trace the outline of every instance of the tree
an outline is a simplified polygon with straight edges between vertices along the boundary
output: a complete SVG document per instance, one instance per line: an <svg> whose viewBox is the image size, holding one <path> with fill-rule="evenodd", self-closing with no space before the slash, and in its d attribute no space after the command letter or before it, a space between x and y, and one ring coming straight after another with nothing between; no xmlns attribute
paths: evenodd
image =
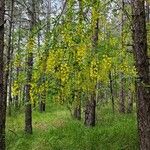
<svg viewBox="0 0 150 150"><path fill-rule="evenodd" d="M81 120L81 92L79 92L79 88L74 94L75 94L75 98L77 99L77 104L74 109L74 118L79 119L77 120ZM82 0L78 0L79 6L79 24L82 25L83 23L83 4ZM82 32L81 33L82 35Z"/></svg>
<svg viewBox="0 0 150 150"><path fill-rule="evenodd" d="M6 112L6 103L4 95L5 94L4 91L4 58L3 60L4 56L4 25L5 21L4 23L5 6L5 0L0 0L0 61L1 59L0 64L0 148L1 150L5 150L5 128Z"/></svg>
<svg viewBox="0 0 150 150"><path fill-rule="evenodd" d="M90 96L89 100L87 101L85 113L85 125L88 126L95 126L95 122L96 108L96 84L95 86L95 87ZM98 45L98 41L99 29L99 24L98 7L95 7L95 5L98 6L99 2L97 0L93 0L92 16L92 32L93 30L92 37L92 55L94 55ZM95 83L97 84L99 83Z"/></svg>
<svg viewBox="0 0 150 150"><path fill-rule="evenodd" d="M119 109L120 113L125 113L125 98L126 100L125 93L125 79L123 78L125 78L123 73L122 72L120 76L121 80L120 82L121 82L120 97L120 102ZM122 27L121 36L122 40L121 38L122 42L121 40L122 47L121 50L124 50L125 47L124 42L124 20L125 22L124 17L125 4L124 0L122 0L122 15L121 16L122 24L121 29ZM122 64L122 59L121 62Z"/></svg>
<svg viewBox="0 0 150 150"><path fill-rule="evenodd" d="M145 0L134 0L132 1L133 13L133 39L134 55L136 63L137 73L138 71L137 88L137 111L138 123L138 127L140 142L140 149L143 150L149 150L150 148L150 90L149 85L150 87L149 68L148 56L147 45L147 35L146 26L145 7Z"/></svg>
<svg viewBox="0 0 150 150"><path fill-rule="evenodd" d="M32 134L32 112L31 95L31 85L32 77L33 61L33 54L32 50L33 52L34 41L34 37L33 32L36 21L35 10L35 1L33 0L31 2L31 11L29 8L28 10L30 21L30 36L28 41L27 52L28 50L27 63L27 76L26 93L26 99L25 116L25 132L28 133Z"/></svg>
<svg viewBox="0 0 150 150"><path fill-rule="evenodd" d="M12 78L11 80L12 69L12 65L11 61L13 52L12 35L13 31L13 25L14 9L14 0L11 0L10 7L10 19L9 26L8 41L8 45L7 56L6 61L7 59L7 64L5 74L5 99L7 102L7 97L9 97L8 102L9 100L9 114L11 114L11 104L12 100L11 93L11 84ZM6 93L10 92L9 93L9 94ZM8 85L9 83L9 87Z"/></svg>

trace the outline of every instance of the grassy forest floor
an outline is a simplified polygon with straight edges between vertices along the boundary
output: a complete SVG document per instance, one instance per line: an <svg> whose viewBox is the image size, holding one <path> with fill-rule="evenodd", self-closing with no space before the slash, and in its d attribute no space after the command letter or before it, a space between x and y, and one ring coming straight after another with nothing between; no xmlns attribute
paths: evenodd
<svg viewBox="0 0 150 150"><path fill-rule="evenodd" d="M136 119L136 114L129 114L123 115L117 114L113 115L109 106L106 105L101 108L98 108L97 123L96 127L92 128L88 128L83 125L83 121L79 121L72 119L69 112L65 107L61 106L52 106L48 108L47 112L43 113L39 113L38 111L33 111L33 135L28 135L24 134L24 113L15 113L12 117L8 117L7 122L7 149L10 150L138 150L137 130Z"/></svg>

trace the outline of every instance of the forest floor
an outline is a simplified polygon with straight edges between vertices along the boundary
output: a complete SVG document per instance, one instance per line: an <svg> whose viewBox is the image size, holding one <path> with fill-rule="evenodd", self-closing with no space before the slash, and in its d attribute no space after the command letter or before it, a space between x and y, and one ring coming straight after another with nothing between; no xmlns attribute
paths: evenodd
<svg viewBox="0 0 150 150"><path fill-rule="evenodd" d="M88 128L84 126L83 121L81 122L71 118L70 112L66 110L66 108L62 106L52 106L48 108L47 112L43 113L39 113L38 111L33 111L33 135L24 134L24 116L23 112L21 113L16 113L12 117L8 117L7 122L7 134L6 138L7 144L7 150L138 150L137 129L136 117L135 113L131 114L121 115L117 113L114 116L112 113L109 106L106 105L99 109L97 117L97 123L96 127L92 128Z"/></svg>

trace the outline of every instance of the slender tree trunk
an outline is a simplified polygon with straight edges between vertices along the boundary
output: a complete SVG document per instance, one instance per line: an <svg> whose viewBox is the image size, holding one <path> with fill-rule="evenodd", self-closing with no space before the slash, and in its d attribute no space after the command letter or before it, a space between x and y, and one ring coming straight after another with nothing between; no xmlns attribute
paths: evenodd
<svg viewBox="0 0 150 150"><path fill-rule="evenodd" d="M9 84L8 91L8 115L11 116L11 110L13 102L12 104L13 101L12 94L12 90L11 86L12 88L13 74L13 65L12 61L10 61L9 72L9 77L8 82L9 80L8 86ZM12 60L14 49L13 44L14 46L13 41L13 35L12 35L11 44L11 60ZM12 26L13 30L12 28L12 33L14 32L14 25ZM14 8L14 3L13 5L14 1L12 4L12 8L13 6ZM12 9L12 13L10 14L13 14L13 8Z"/></svg>
<svg viewBox="0 0 150 150"><path fill-rule="evenodd" d="M52 8L51 4L52 6L51 2L52 4L51 0L47 1L47 31L48 33L51 29L51 11Z"/></svg>
<svg viewBox="0 0 150 150"><path fill-rule="evenodd" d="M133 36L134 54L136 63L136 67L138 72L137 87L137 111L138 123L138 127L140 142L140 149L143 150L150 150L150 91L149 84L150 86L149 67L148 57L147 46L147 34L146 27L145 8L145 1L143 0L132 0L133 12Z"/></svg>
<svg viewBox="0 0 150 150"><path fill-rule="evenodd" d="M149 14L150 14L149 2L147 0L146 3L146 14L147 22L149 23L150 18Z"/></svg>
<svg viewBox="0 0 150 150"><path fill-rule="evenodd" d="M32 134L32 110L31 99L30 94L31 90L31 86L30 84L32 80L32 75L33 59L33 55L34 54L30 53L28 55L28 61L27 59L28 65L27 63L28 68L27 73L27 77L26 92L26 96L25 111L25 132L31 134Z"/></svg>
<svg viewBox="0 0 150 150"><path fill-rule="evenodd" d="M129 90L128 97L128 102L127 113L132 113L133 111L133 99L134 93L130 91Z"/></svg>
<svg viewBox="0 0 150 150"><path fill-rule="evenodd" d="M74 113L73 114L74 118L79 119L77 120L81 120L81 105L80 92L78 89L75 93L75 101L77 101L77 103L74 109ZM82 25L83 23L83 1L82 0L78 0L79 6L79 24ZM81 33L83 32L81 31L80 31Z"/></svg>
<svg viewBox="0 0 150 150"><path fill-rule="evenodd" d="M30 94L31 90L32 72L33 66L33 53L31 49L28 53L27 64L28 69L27 70L27 77L26 92L26 101L25 106L26 104L25 111L25 132L31 134L32 134L32 109L31 98ZM33 38L32 32L36 22L35 9L35 2L34 0L30 1L32 2L31 7L31 13L29 10L29 15L30 15L29 17L31 18L30 22L31 22L30 26L31 36L30 38Z"/></svg>
<svg viewBox="0 0 150 150"><path fill-rule="evenodd" d="M9 77L9 86L8 99L8 115L11 116L12 106L12 96L11 92L12 92L11 88L12 84L12 63L11 63Z"/></svg>
<svg viewBox="0 0 150 150"><path fill-rule="evenodd" d="M74 117L75 118L79 120L81 120L81 93L78 89L75 93L75 99L76 105L75 106L73 115Z"/></svg>
<svg viewBox="0 0 150 150"><path fill-rule="evenodd" d="M40 112L45 112L46 110L46 87L44 87L44 92L40 94L40 103L39 108L40 106ZM44 83L45 84L45 81L43 81ZM46 85L44 85L44 86L45 86Z"/></svg>
<svg viewBox="0 0 150 150"><path fill-rule="evenodd" d="M15 98L15 102L16 110L21 104L22 106L25 102L25 84L24 84L20 87L19 91L21 92L18 92ZM21 48L20 46L21 44L21 22L19 22L19 30L18 28L19 31L17 37L18 35L17 44L17 53L19 57L21 54L21 50L20 52ZM18 82L20 71L20 66L17 66L16 71L16 79ZM20 18L18 19L21 19L21 15Z"/></svg>
<svg viewBox="0 0 150 150"><path fill-rule="evenodd" d="M112 110L114 114L115 110L114 97L113 86L112 73L110 72L109 74L110 86L111 99L112 103Z"/></svg>
<svg viewBox="0 0 150 150"><path fill-rule="evenodd" d="M11 16L9 29L8 42L7 59L6 57L7 64L6 62L5 80L5 92L4 97L6 100L7 102L7 96L9 79L10 68L11 58L11 53L12 49L11 51L12 45L12 33L13 23L13 19L14 5L14 0L11 0L11 12L10 16Z"/></svg>
<svg viewBox="0 0 150 150"><path fill-rule="evenodd" d="M125 98L126 100L125 93L125 88L124 90L125 86L125 78L124 80L123 75L121 75L121 85L120 98L120 103L119 107L120 105L119 110L120 113L125 113Z"/></svg>
<svg viewBox="0 0 150 150"><path fill-rule="evenodd" d="M79 119L77 120L81 120L81 105L77 106L79 107L75 107L74 112L74 118Z"/></svg>
<svg viewBox="0 0 150 150"><path fill-rule="evenodd" d="M46 74L46 63L45 63L43 67L43 77L42 81L43 80L42 82L44 83L44 93L40 94L39 107L40 112L45 112L46 110L46 100L47 94L46 90L47 92L46 87L46 79L47 81ZM46 19L47 23L46 32L46 36L49 36L49 34L51 30L51 14L52 4L51 0L50 0L48 1L47 2L47 17L46 15L47 19L46 17L47 21ZM46 62L47 60L48 56L48 52L49 51L45 50L43 58L44 58L43 61Z"/></svg>
<svg viewBox="0 0 150 150"><path fill-rule="evenodd" d="M45 112L46 107L45 109L45 104L41 99L40 103L39 108L40 106L40 112Z"/></svg>
<svg viewBox="0 0 150 150"><path fill-rule="evenodd" d="M120 96L119 109L120 114L121 113L125 113L125 82L124 75L122 72L120 75L121 81L120 92ZM124 50L124 10L125 4L124 0L122 0L122 17L121 15L122 19L122 29L121 33L122 43L121 42L122 46L122 50ZM121 57L121 61L122 63L122 59Z"/></svg>
<svg viewBox="0 0 150 150"><path fill-rule="evenodd" d="M96 90L97 90L96 88L98 83L96 83L96 85L94 86L96 86L94 90L91 94L90 100L88 100L86 105L85 112L85 120L84 124L87 126L95 126L95 124L96 120L95 122L96 117L95 119L96 113ZM92 48L93 55L95 52L96 47L97 49L98 41L99 25L99 19L98 17L95 19L94 13L92 17L94 25L93 28L92 42L92 46L93 50ZM93 3L97 3L97 0L94 0Z"/></svg>
<svg viewBox="0 0 150 150"><path fill-rule="evenodd" d="M5 6L5 2L4 0L0 0L0 61L1 59L0 64L0 150L5 150L5 128L6 112L6 100L4 96L5 92L4 94L4 63L3 59L4 55L4 20Z"/></svg>
<svg viewBox="0 0 150 150"><path fill-rule="evenodd" d="M14 98L14 103L16 111L19 107L19 92ZM16 70L16 78L17 82L19 78L19 69L21 68L17 67Z"/></svg>

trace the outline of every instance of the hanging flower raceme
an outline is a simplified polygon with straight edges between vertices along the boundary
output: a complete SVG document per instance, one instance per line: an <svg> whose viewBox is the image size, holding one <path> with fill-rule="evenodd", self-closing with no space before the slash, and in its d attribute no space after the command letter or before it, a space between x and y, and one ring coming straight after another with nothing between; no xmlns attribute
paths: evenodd
<svg viewBox="0 0 150 150"><path fill-rule="evenodd" d="M35 45L35 41L34 37L32 37L28 39L27 45L27 49L28 53L31 53L33 50L36 44Z"/></svg>
<svg viewBox="0 0 150 150"><path fill-rule="evenodd" d="M137 76L137 72L135 66L131 65L126 62L123 62L120 67L120 72L121 72L128 76L136 77Z"/></svg>
<svg viewBox="0 0 150 150"><path fill-rule="evenodd" d="M94 58L91 63L90 70L90 77L92 80L96 80L98 76L98 65L96 60Z"/></svg>
<svg viewBox="0 0 150 150"><path fill-rule="evenodd" d="M76 53L76 58L78 63L81 64L83 61L86 55L86 49L87 49L85 44L82 44L77 48Z"/></svg>
<svg viewBox="0 0 150 150"><path fill-rule="evenodd" d="M64 83L67 79L68 81L69 75L69 71L70 69L67 63L63 63L65 64L61 64L60 67L60 78L62 83Z"/></svg>
<svg viewBox="0 0 150 150"><path fill-rule="evenodd" d="M14 81L12 88L12 94L13 96L17 96L19 93L19 85L18 81Z"/></svg>
<svg viewBox="0 0 150 150"><path fill-rule="evenodd" d="M112 61L111 57L107 56L108 55L103 55L103 57L100 63L100 66L99 77L98 77L100 81L107 82L108 78L108 75L110 70L112 66Z"/></svg>
<svg viewBox="0 0 150 150"><path fill-rule="evenodd" d="M53 73L54 71L56 61L56 57L54 52L50 52L49 55L47 62L46 68L46 72L49 73Z"/></svg>

